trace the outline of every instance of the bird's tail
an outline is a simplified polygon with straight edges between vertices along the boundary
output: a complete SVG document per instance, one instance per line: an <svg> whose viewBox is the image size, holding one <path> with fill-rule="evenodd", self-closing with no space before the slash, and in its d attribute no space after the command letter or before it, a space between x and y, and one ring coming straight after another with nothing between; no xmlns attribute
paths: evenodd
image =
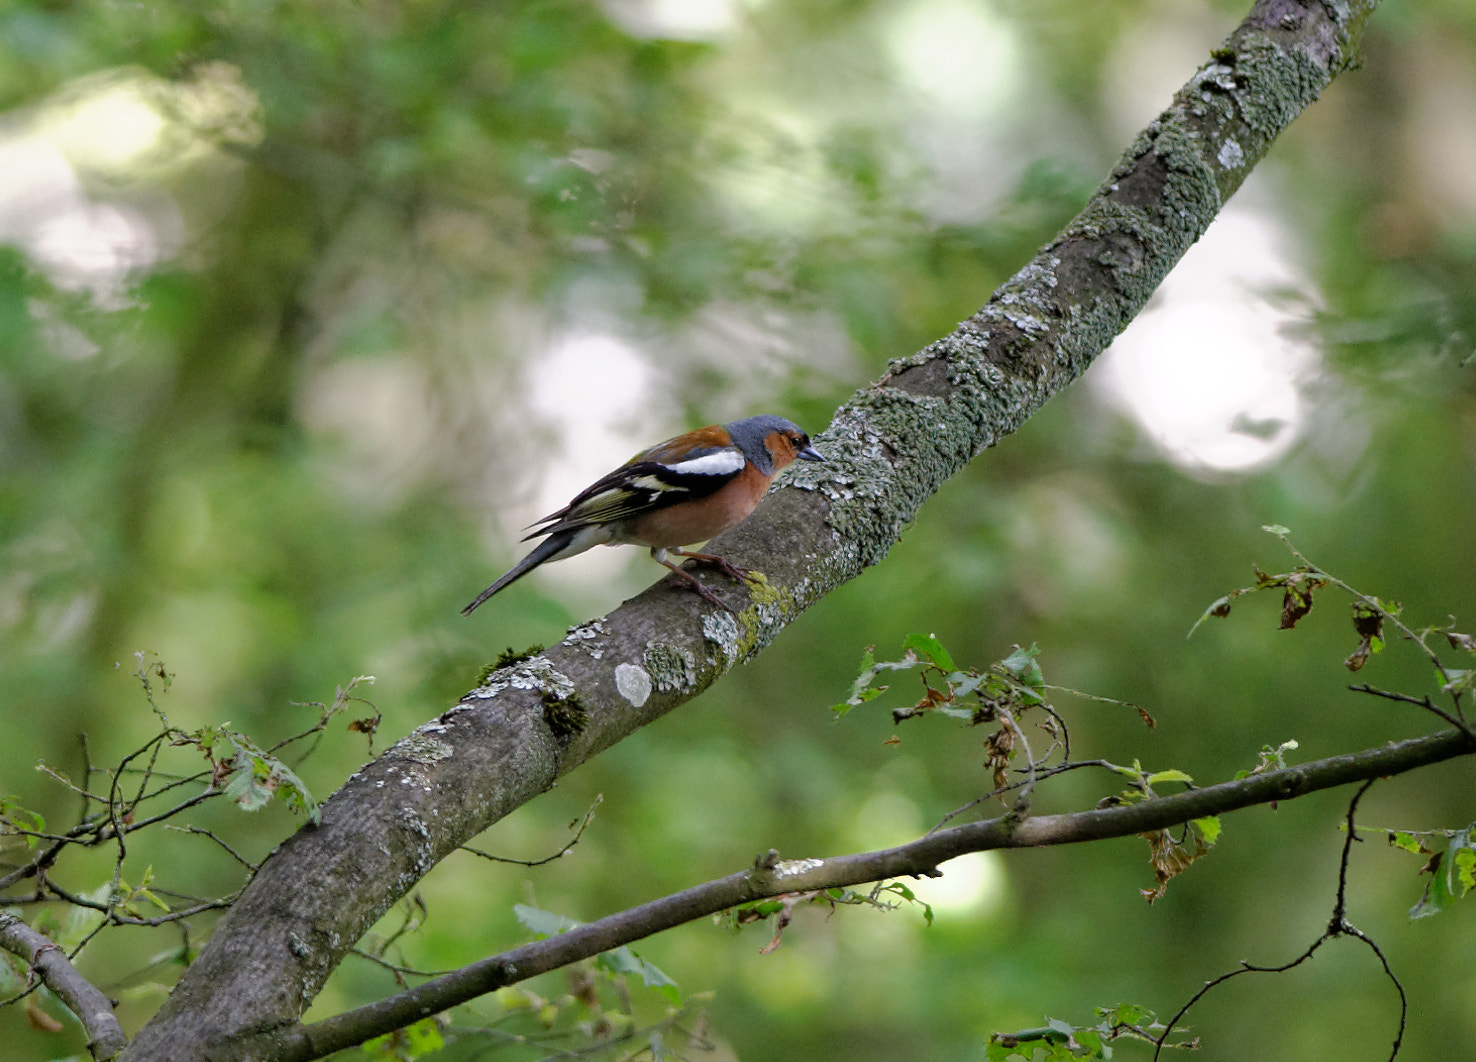
<svg viewBox="0 0 1476 1062"><path fill-rule="evenodd" d="M571 530L552 534L483 591L461 611L461 615L468 615L495 594L544 562L556 558L568 548L575 536Z"/></svg>

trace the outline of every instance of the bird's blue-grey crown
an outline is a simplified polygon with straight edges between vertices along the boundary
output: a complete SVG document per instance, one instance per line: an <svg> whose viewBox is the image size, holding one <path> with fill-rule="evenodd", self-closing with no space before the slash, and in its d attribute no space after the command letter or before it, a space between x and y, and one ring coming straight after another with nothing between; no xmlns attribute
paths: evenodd
<svg viewBox="0 0 1476 1062"><path fill-rule="evenodd" d="M767 437L775 431L784 432L798 437L798 456L808 460L824 460L810 445L807 434L792 422L781 416L766 414L751 417L723 425L739 451L765 475L771 475L775 472L772 459L765 444Z"/></svg>

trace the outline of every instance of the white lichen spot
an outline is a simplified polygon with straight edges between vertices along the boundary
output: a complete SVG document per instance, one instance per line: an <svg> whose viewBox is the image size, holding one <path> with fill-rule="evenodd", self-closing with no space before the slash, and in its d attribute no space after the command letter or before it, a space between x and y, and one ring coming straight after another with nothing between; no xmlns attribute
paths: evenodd
<svg viewBox="0 0 1476 1062"><path fill-rule="evenodd" d="M1046 334L1050 331L1049 324L1034 315L1024 312L1018 312L1008 309L1002 309L998 315L1026 336L1038 337ZM1008 296L1000 300L1001 304L1012 302L1025 305L1026 301L1015 296Z"/></svg>
<svg viewBox="0 0 1476 1062"><path fill-rule="evenodd" d="M476 699L476 700L493 698L499 694L512 683L504 680L499 680L494 682L489 682L470 691L464 696L463 701ZM455 711L463 707L459 705L455 708L450 710Z"/></svg>
<svg viewBox="0 0 1476 1062"><path fill-rule="evenodd" d="M623 698L635 707L641 707L649 698L652 688L650 676L642 667L626 662L617 666L615 673L617 690Z"/></svg>
<svg viewBox="0 0 1476 1062"><path fill-rule="evenodd" d="M566 646L580 648L592 658L598 660L604 655L604 648L592 643L606 633L602 620L597 619L592 621L570 628L565 638L560 644Z"/></svg>
<svg viewBox="0 0 1476 1062"><path fill-rule="evenodd" d="M1235 73L1231 67L1221 63L1212 63L1203 70L1200 78L1201 84L1211 84L1225 93L1233 93L1237 88ZM1209 91L1205 91L1201 97L1207 102L1212 98Z"/></svg>
<svg viewBox="0 0 1476 1062"><path fill-rule="evenodd" d="M545 691L558 698L565 698L573 694L576 689L574 682L557 670L547 658L540 656L526 661L513 670L508 678L509 685L515 688Z"/></svg>
<svg viewBox="0 0 1476 1062"><path fill-rule="evenodd" d="M773 872L775 877L781 879L800 875L811 870L823 866L823 860L816 858L782 861L775 865Z"/></svg>
<svg viewBox="0 0 1476 1062"><path fill-rule="evenodd" d="M1227 139L1221 147L1217 155L1217 161L1224 169L1236 169L1242 167L1245 163L1245 155L1243 150L1235 139Z"/></svg>

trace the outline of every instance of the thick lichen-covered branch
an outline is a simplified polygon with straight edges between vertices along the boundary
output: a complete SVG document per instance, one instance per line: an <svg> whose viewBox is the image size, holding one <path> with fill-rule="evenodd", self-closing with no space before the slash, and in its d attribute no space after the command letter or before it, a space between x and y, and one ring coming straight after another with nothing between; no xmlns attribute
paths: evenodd
<svg viewBox="0 0 1476 1062"><path fill-rule="evenodd" d="M1289 122L1355 59L1358 37L1374 4L1262 0L1159 118L1142 132L1080 215L951 334L891 366L879 380L851 396L816 440L828 462L794 468L752 518L717 541L714 550L767 576L758 591L712 584L742 607L736 615L720 614L667 579L597 623L585 625L545 652L494 672L461 702L364 768L322 807L322 823L293 836L268 860L159 1014L130 1047L127 1058L158 1061L240 1057L230 1045L245 1029L290 1029L354 941L437 861L594 755L697 695L738 663L755 655L804 609L884 557L932 493L976 456L1021 426L1041 404L1070 384L1129 322Z"/></svg>

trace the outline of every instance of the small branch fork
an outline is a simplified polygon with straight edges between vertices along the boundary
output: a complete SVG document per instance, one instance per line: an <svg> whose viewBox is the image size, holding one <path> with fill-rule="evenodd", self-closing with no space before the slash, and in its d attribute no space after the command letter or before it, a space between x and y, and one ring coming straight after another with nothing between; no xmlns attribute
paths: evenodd
<svg viewBox="0 0 1476 1062"><path fill-rule="evenodd" d="M1155 1045L1154 1062L1158 1060L1169 1037L1192 1008L1210 992L1233 978L1246 973L1283 973L1305 963L1328 941L1341 936L1353 937L1363 942L1372 950L1399 996L1401 1007L1398 1026L1389 1057L1391 1061L1398 1055L1407 1024L1408 1000L1404 987L1392 970L1386 957L1375 941L1348 921L1346 915L1346 890L1351 848L1354 841L1362 839L1357 836L1354 816L1359 801L1378 779L1374 777L1363 782L1350 801L1346 816L1346 834L1341 856L1336 899L1332 916L1326 929L1300 956L1280 966L1261 966L1242 961L1239 967L1209 981L1185 1003L1166 1024L1161 1034L1153 1038Z"/></svg>
<svg viewBox="0 0 1476 1062"><path fill-rule="evenodd" d="M181 952L189 952L190 918L232 906L240 892L213 898L191 896L152 885L147 871L140 882L124 883L129 834L157 825L208 838L251 874L258 868L212 831L194 825L176 826L169 822L208 801L225 795L225 773L213 756L210 768L182 775L166 772L159 760L170 746L205 748L198 736L175 728L155 701L155 678L167 689L171 677L151 654L137 653L136 675L149 706L161 724L160 731L109 769L95 766L86 736L81 737L83 776L79 785L61 771L42 764L41 770L81 799L76 824L57 832L46 830L39 815L0 803L0 834L21 838L28 846L28 859L0 875L0 902L14 907L59 902L100 914L100 919L65 948L11 914L0 915L0 946L26 961L29 986L0 1002L0 1006L16 1003L44 984L76 1015L89 1036L89 1049L96 1059L113 1058L127 1044L106 995L83 978L72 963L86 945L104 929L114 926L156 927L175 924L182 935ZM97 899L54 881L56 866L68 848L114 848L111 879L105 898ZM312 726L269 747L270 756L307 739L321 736L330 721L351 703L369 704L352 693L359 679L340 689L332 706L318 704L319 718ZM161 810L141 815L144 805L155 807L165 799L174 801ZM148 903L161 912L148 918L135 910ZM10 892L29 880L35 885L27 894ZM191 795L182 795L185 787L200 787Z"/></svg>
<svg viewBox="0 0 1476 1062"><path fill-rule="evenodd" d="M1021 820L1016 813L940 830L895 848L827 859L781 860L772 852L753 867L477 962L370 1005L318 1022L275 1031L267 1045L233 1040L241 1049L231 1057L269 1057L277 1062L307 1062L360 1043L495 990L743 903L792 893L858 885L901 876L939 876L939 864L966 852L1085 842L1163 829L1199 818L1347 784L1371 781L1476 752L1476 744L1462 731L1448 731L1379 748L1264 773L1134 804L1059 815L1038 815ZM1349 839L1344 851L1337 908L1328 931L1308 953L1333 935L1357 936L1383 957L1374 944L1344 917L1342 882L1346 879L1354 798L1349 810ZM1188 1006L1168 1026L1172 1030ZM1235 973L1260 970L1249 966Z"/></svg>
<svg viewBox="0 0 1476 1062"><path fill-rule="evenodd" d="M78 1018L88 1035L88 1047L96 1059L109 1059L121 1052L127 1041L121 1026L113 1012L111 1000L81 976L58 945L13 914L0 914L0 947L22 958L27 964L30 974L52 991Z"/></svg>

